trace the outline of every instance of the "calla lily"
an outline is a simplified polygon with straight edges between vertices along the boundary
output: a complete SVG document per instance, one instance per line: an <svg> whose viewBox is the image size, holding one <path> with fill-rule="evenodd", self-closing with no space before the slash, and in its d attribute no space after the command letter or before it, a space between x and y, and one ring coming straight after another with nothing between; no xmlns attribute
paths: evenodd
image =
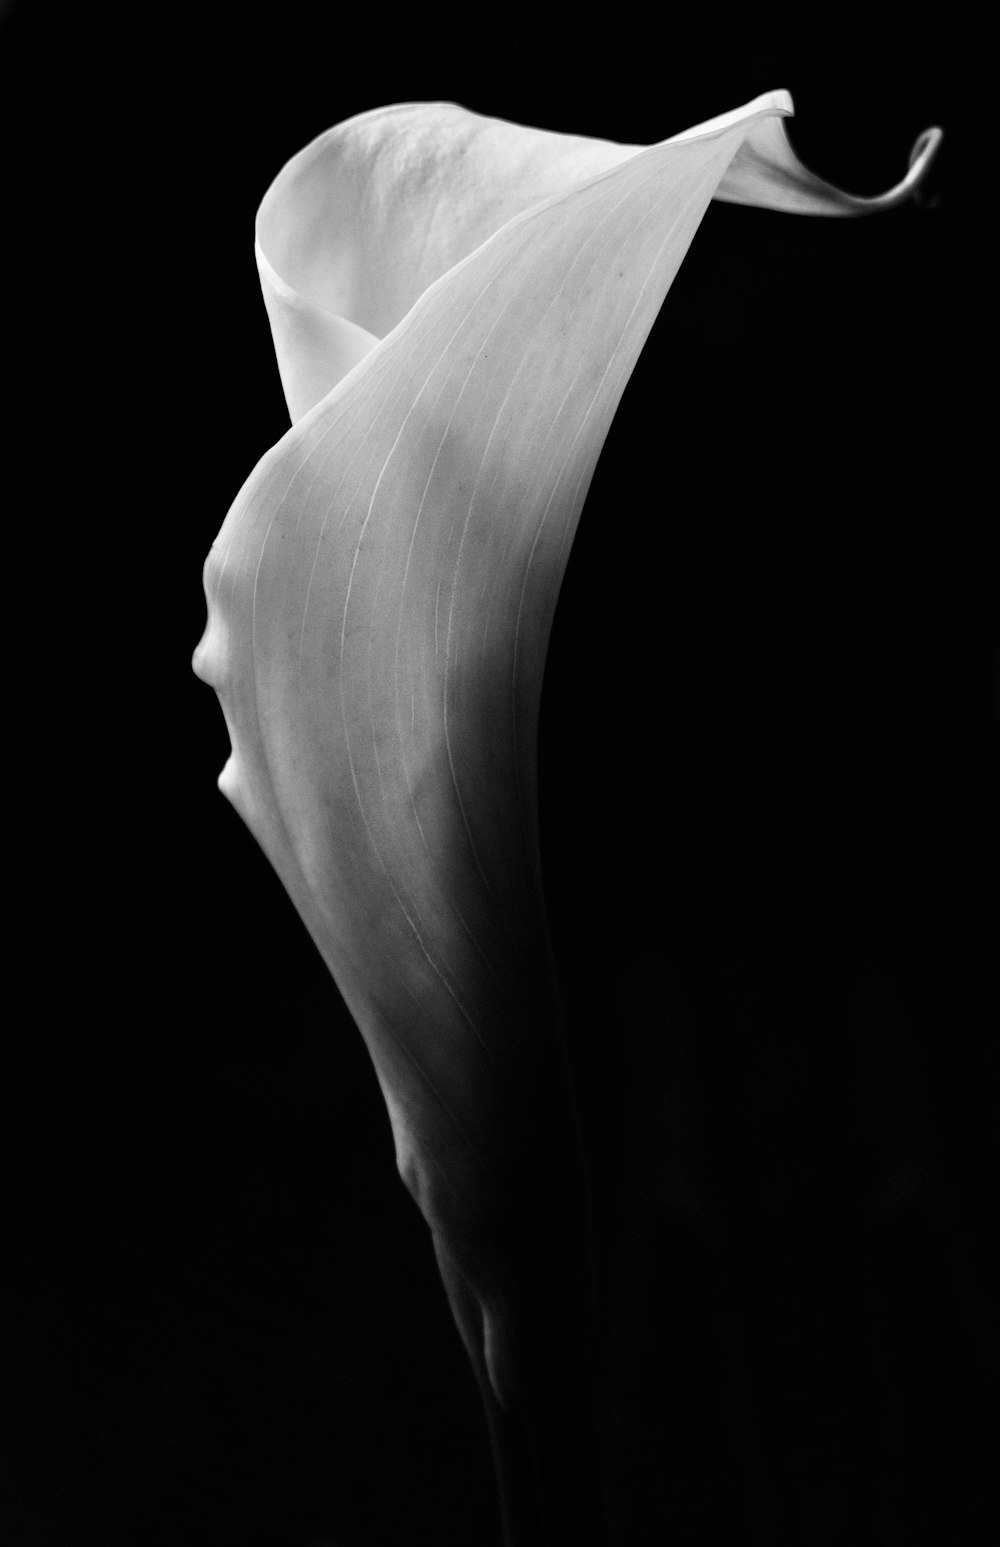
<svg viewBox="0 0 1000 1547"><path fill-rule="evenodd" d="M889 209L911 196L935 154L940 130L920 136L905 180L878 199L853 198L802 167L784 134L792 99L780 90L648 148L544 132L480 116L452 104L407 104L363 114L321 136L286 165L262 201L255 250L292 427L260 461L237 496L205 565L210 620L194 664L221 697L234 749L219 782L278 871L364 1036L389 1110L399 1170L429 1224L456 1318L482 1386L504 1483L508 1541L602 1541L598 1485L587 1495L593 1433L587 1336L591 1308L587 1189L541 888L536 791L536 736L545 652L564 567L600 450L633 365L712 198L800 213L851 215Z"/></svg>

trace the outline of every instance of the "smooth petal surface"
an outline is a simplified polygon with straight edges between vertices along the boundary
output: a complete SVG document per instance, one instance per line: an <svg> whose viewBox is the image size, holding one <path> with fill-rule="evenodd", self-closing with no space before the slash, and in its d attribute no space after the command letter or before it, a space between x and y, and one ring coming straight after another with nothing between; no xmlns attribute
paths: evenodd
<svg viewBox="0 0 1000 1547"><path fill-rule="evenodd" d="M379 340L396 326L428 287L514 217L539 202L641 154L643 147L534 129L482 116L451 103L404 104L363 113L321 135L286 164L263 199L256 220L256 254L282 378L293 423L314 404ZM877 212L905 200L926 172L940 139L940 130L927 130L915 145L908 177L879 198L860 198L841 191L803 167L788 141L784 120L794 112L790 94L778 90L673 137L664 144L681 144L743 124L745 135L712 196L722 200L797 213L845 215Z"/></svg>
<svg viewBox="0 0 1000 1547"><path fill-rule="evenodd" d="M517 1406L517 1296L568 1368L579 1324L573 1308L586 1272L586 1192L541 895L536 803L536 727L548 636L569 548L603 441L640 349L711 199L719 194L786 208L867 209L799 168L780 128L792 101L780 91L646 150L523 129L443 104L379 110L330 132L289 164L260 206L256 249L294 426L254 470L234 504L205 566L210 620L195 666L220 692L234 748L220 782L280 874L364 1035L390 1112L400 1172L483 1319L465 1326L503 1408ZM927 139L912 177L885 198L904 198L934 149Z"/></svg>

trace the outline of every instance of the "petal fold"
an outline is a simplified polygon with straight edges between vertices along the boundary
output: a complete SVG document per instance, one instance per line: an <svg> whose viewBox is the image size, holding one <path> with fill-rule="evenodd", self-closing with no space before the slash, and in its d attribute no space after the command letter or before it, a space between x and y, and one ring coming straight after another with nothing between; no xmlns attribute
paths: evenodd
<svg viewBox="0 0 1000 1547"><path fill-rule="evenodd" d="M287 163L267 191L256 217L256 255L282 380L293 424L401 322L427 288L520 213L640 154L644 147L535 129L476 114L454 103L406 103L363 113L322 134ZM873 199L847 194L805 168L789 144L783 121L795 111L788 91L772 91L737 109L673 136L663 144L680 144L718 136L738 124L751 126L713 196L721 200L802 214L851 215L887 210L910 197L926 173L942 136L939 129L926 130L916 143L909 173L896 187Z"/></svg>

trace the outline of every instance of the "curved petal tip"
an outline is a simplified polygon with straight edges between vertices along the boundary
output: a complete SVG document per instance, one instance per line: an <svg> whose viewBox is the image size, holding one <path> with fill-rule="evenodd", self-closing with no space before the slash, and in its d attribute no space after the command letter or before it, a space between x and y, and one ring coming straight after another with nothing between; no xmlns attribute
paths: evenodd
<svg viewBox="0 0 1000 1547"><path fill-rule="evenodd" d="M937 126L932 126L921 133L916 140L910 153L908 173L902 185L918 205L923 202L920 193L920 188L934 161L944 136L943 130Z"/></svg>
<svg viewBox="0 0 1000 1547"><path fill-rule="evenodd" d="M789 97L787 111L775 101L768 112L757 118L723 178L715 195L718 200L800 214L847 216L877 213L892 209L914 198L932 163L943 137L943 131L937 126L926 129L918 137L911 152L906 177L885 192L875 196L856 196L824 180L801 162L787 137L784 121L794 110ZM772 93L774 100L788 93Z"/></svg>

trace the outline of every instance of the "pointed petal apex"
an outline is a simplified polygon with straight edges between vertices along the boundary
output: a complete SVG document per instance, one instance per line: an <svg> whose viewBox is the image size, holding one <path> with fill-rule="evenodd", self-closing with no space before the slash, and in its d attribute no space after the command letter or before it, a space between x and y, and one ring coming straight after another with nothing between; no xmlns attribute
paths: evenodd
<svg viewBox="0 0 1000 1547"><path fill-rule="evenodd" d="M720 201L766 208L788 213L839 216L863 215L891 210L912 198L929 170L944 133L938 126L927 129L918 138L911 153L907 175L897 184L879 196L867 197L850 194L816 175L801 162L789 142L783 118L773 112L756 122L723 178L715 197Z"/></svg>

